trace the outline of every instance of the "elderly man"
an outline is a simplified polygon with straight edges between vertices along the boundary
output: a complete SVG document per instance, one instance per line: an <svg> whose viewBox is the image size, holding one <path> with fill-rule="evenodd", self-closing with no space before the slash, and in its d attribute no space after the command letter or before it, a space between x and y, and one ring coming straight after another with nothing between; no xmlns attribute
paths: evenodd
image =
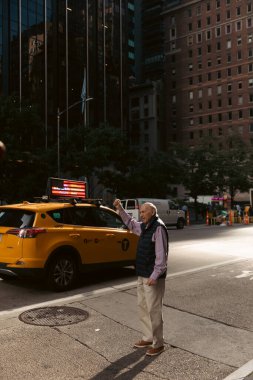
<svg viewBox="0 0 253 380"><path fill-rule="evenodd" d="M136 260L137 286L138 308L143 335L142 339L133 346L137 348L149 347L145 355L152 356L158 355L164 351L163 326L163 320L162 311L163 299L165 288L165 282L167 267L168 243L168 235L167 230L164 224L157 214L157 210L154 204L147 202L141 206L140 211L141 222L137 221L127 214L123 208L119 199L114 200L114 206L121 217L123 221L132 232L140 236L137 249Z"/></svg>

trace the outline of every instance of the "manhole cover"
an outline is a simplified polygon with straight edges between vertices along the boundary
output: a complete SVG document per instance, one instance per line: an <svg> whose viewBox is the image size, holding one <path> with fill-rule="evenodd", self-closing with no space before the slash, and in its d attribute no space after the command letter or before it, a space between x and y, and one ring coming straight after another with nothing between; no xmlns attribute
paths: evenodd
<svg viewBox="0 0 253 380"><path fill-rule="evenodd" d="M80 309L72 307L62 306L58 306L54 307L46 307L33 309L26 311L19 315L19 319L23 322L29 324L40 326L60 326L74 324L83 321L87 319L89 315L87 311Z"/></svg>

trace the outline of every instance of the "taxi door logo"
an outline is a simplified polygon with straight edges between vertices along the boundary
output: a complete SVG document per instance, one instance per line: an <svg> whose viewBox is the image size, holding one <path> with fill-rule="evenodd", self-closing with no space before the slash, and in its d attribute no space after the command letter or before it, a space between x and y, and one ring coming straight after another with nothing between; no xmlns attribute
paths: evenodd
<svg viewBox="0 0 253 380"><path fill-rule="evenodd" d="M127 251L129 247L130 244L128 239L123 239L121 243L121 246L123 251Z"/></svg>

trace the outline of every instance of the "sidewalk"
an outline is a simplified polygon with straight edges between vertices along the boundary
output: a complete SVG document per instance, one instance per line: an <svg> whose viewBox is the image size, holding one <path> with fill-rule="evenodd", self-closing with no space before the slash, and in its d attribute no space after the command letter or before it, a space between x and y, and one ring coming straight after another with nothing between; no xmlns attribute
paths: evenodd
<svg viewBox="0 0 253 380"><path fill-rule="evenodd" d="M133 349L133 343L141 338L138 318L136 312L136 287L134 282L124 286L117 286L105 288L101 291L94 291L61 300L48 302L44 304L0 314L0 338L1 342L0 359L0 380L56 380L60 379L107 380L115 379L126 380L155 380L159 379L180 380L223 380L252 358L252 349L253 333L223 325L216 322L168 307L164 309L166 351L160 355L152 358L145 356L145 349ZM44 320L36 318L29 324L22 322L19 318L21 314L35 308L54 308L58 305L63 312L65 307L75 308L79 311L84 311L89 314L86 319L75 324L68 315L67 324L61 325L61 318L48 314L48 319L51 325L40 325Z"/></svg>

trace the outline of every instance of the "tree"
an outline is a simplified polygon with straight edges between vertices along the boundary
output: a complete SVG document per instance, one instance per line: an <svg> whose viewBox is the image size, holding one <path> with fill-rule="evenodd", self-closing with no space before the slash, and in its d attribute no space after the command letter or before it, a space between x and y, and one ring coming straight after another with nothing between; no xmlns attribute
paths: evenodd
<svg viewBox="0 0 253 380"><path fill-rule="evenodd" d="M220 192L224 192L225 191L229 193L231 198L231 208L233 207L234 199L237 192L249 191L249 189L252 185L252 155L251 151L240 138L234 136L229 139L229 150L219 151L217 153L217 160L216 179L217 187Z"/></svg>

